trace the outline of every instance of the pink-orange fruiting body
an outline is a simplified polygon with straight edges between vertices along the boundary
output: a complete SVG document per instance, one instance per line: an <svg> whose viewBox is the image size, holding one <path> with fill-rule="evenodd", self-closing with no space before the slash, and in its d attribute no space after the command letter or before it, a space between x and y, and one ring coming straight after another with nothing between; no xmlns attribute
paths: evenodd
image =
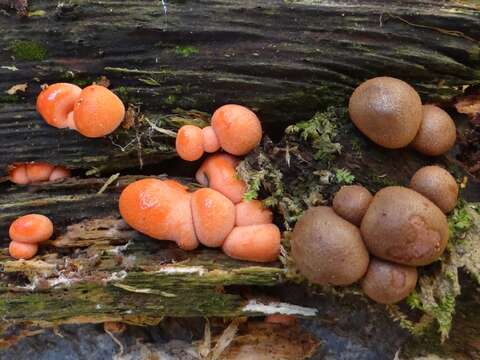
<svg viewBox="0 0 480 360"><path fill-rule="evenodd" d="M164 181L156 179L142 179L131 184L125 188L121 194L119 202L119 207L120 213L126 223L138 231L151 237L160 240L168 240L175 241L181 249L190 250L194 249L198 246L198 242L195 232L191 212L191 194L181 185L172 180Z"/></svg>
<svg viewBox="0 0 480 360"><path fill-rule="evenodd" d="M259 225L255 225L235 227L224 242L222 248L225 253L229 256L236 259L243 260L261 262L271 262L276 260L280 251L280 232L277 226L273 224L263 224Z"/></svg>
<svg viewBox="0 0 480 360"><path fill-rule="evenodd" d="M79 97L75 103L73 115L75 126L78 132L87 137L94 138L102 137L108 135L118 128L125 116L125 108L121 100L111 91L105 87L98 85L90 85L82 90Z"/></svg>
<svg viewBox="0 0 480 360"><path fill-rule="evenodd" d="M49 125L59 128L72 127L71 116L75 103L79 97L81 92L81 88L75 85L67 83L57 83L49 86L41 92L37 98L36 107L37 110L43 118Z"/></svg>
<svg viewBox="0 0 480 360"><path fill-rule="evenodd" d="M212 126L208 126L202 129L204 151L209 153L213 153L219 150L220 148L220 144L218 139Z"/></svg>
<svg viewBox="0 0 480 360"><path fill-rule="evenodd" d="M198 127L191 125L183 125L179 130L177 134L176 141L176 150L179 156L183 159L189 161L193 161L197 160L201 158L204 152L203 139L203 135L202 130Z"/></svg>
<svg viewBox="0 0 480 360"><path fill-rule="evenodd" d="M16 163L8 167L9 180L14 183L22 185L38 182L59 180L71 176L71 174L69 170L61 166L54 166L50 164L41 162L37 163L34 162L30 163Z"/></svg>
<svg viewBox="0 0 480 360"><path fill-rule="evenodd" d="M200 189L193 193L191 201L192 212L196 235L201 243L206 246L213 247L218 247L222 245L225 239L232 230L235 224L235 206L230 200L219 192L208 188Z"/></svg>
<svg viewBox="0 0 480 360"><path fill-rule="evenodd" d="M216 110L212 116L211 124L214 130L220 144L223 149L230 154L240 156L245 155L251 151L260 143L262 135L262 129L261 124L257 116L249 109L243 106L234 104L228 104L222 106Z"/></svg>
<svg viewBox="0 0 480 360"><path fill-rule="evenodd" d="M273 219L273 213L269 210L263 206L262 202L258 200L254 200L248 201L244 200L235 205L236 211L236 220L235 222L236 226L243 226L265 224L272 223Z"/></svg>
<svg viewBox="0 0 480 360"><path fill-rule="evenodd" d="M16 259L22 259L26 260L31 258L34 257L38 250L38 244L24 243L15 241L11 241L9 245L9 255Z"/></svg>
<svg viewBox="0 0 480 360"><path fill-rule="evenodd" d="M226 154L215 154L208 157L203 163L196 174L196 179L200 184L211 188L218 191L230 199L234 204L238 203L242 200L247 187L243 181L239 179L236 173L236 167L240 161L233 156Z"/></svg>
<svg viewBox="0 0 480 360"><path fill-rule="evenodd" d="M29 214L18 218L10 225L9 232L9 236L12 241L33 244L48 240L53 235L53 224L49 218L43 215L37 214Z"/></svg>

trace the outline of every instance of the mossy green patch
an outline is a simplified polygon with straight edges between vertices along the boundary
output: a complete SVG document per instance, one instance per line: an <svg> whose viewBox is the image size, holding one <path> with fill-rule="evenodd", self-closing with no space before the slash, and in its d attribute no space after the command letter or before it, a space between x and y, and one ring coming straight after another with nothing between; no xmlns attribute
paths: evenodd
<svg viewBox="0 0 480 360"><path fill-rule="evenodd" d="M16 103L20 101L20 97L19 96L15 94L16 95L0 95L0 104L3 103Z"/></svg>
<svg viewBox="0 0 480 360"><path fill-rule="evenodd" d="M348 184L346 185L352 184L355 180L355 176L347 169L336 169L335 172L335 179L338 184Z"/></svg>
<svg viewBox="0 0 480 360"><path fill-rule="evenodd" d="M17 59L21 60L34 61L41 61L45 59L47 55L47 51L45 47L40 43L35 41L27 40L16 40L10 43L9 49Z"/></svg>
<svg viewBox="0 0 480 360"><path fill-rule="evenodd" d="M471 213L468 209L463 201L460 201L460 205L455 208L451 214L448 219L450 238L451 240L450 245L454 242L463 241L465 232L473 225L473 219Z"/></svg>
<svg viewBox="0 0 480 360"><path fill-rule="evenodd" d="M199 53L199 49L195 47L191 46L177 46L175 49L175 53L180 56L185 57L189 57L198 53Z"/></svg>
<svg viewBox="0 0 480 360"><path fill-rule="evenodd" d="M338 134L335 119L337 119L334 108L330 108L323 112L318 112L309 120L291 125L285 130L286 134L294 134L299 136L303 141L311 143L314 150L314 158L319 161L330 162L336 155L340 153L342 148L341 144L334 141L335 138Z"/></svg>
<svg viewBox="0 0 480 360"><path fill-rule="evenodd" d="M169 105L172 105L176 103L177 101L177 96L172 94L168 95L165 99L165 103Z"/></svg>

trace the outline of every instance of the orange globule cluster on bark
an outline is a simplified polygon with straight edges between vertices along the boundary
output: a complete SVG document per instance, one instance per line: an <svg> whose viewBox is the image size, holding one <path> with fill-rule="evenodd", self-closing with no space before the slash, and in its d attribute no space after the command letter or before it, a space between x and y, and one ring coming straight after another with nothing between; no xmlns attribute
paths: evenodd
<svg viewBox="0 0 480 360"><path fill-rule="evenodd" d="M259 144L262 134L260 122L252 111L242 106L230 104L219 108L212 116L211 125L202 129L191 125L185 125L178 132L176 142L177 152L182 159L192 161L200 159L205 152L213 153L221 149L225 151L209 155L204 161L196 173L196 180L205 187L192 192L187 191L183 185L172 180L145 179L134 182L121 193L119 205L120 212L124 220L136 230L159 240L172 240L185 250L195 249L199 244L209 247L221 248L230 257L242 260L261 262L272 262L279 256L281 234L277 226L273 224L273 214L257 200L247 201L243 199L248 186L236 175L236 167L241 159L235 156L245 155Z"/></svg>

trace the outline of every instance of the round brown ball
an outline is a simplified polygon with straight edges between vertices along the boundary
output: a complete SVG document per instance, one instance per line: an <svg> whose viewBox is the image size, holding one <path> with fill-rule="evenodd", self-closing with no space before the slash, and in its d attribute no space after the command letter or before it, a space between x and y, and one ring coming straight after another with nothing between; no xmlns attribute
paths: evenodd
<svg viewBox="0 0 480 360"><path fill-rule="evenodd" d="M291 244L292 248L292 255L298 268L303 275L313 283L324 285L349 285L360 279L366 272L369 260L369 254L363 242L358 228L340 217L329 207L313 207L306 211L296 224L292 234Z"/></svg>
<svg viewBox="0 0 480 360"><path fill-rule="evenodd" d="M434 203L445 213L447 213L454 209L457 203L459 189L454 177L446 170L438 166L426 166L419 169L413 176L409 187L426 197Z"/></svg>
<svg viewBox="0 0 480 360"><path fill-rule="evenodd" d="M402 265L380 260L372 257L367 272L361 283L362 289L366 296L375 301L382 304L392 304L400 301L407 297L414 289L416 285L418 277L417 269L413 267Z"/></svg>
<svg viewBox="0 0 480 360"><path fill-rule="evenodd" d="M439 258L444 251L448 241L448 225L446 216L435 204L422 195L415 191L404 187L392 186L380 190L374 197L361 223L361 231L363 239L370 253L382 259L389 260L396 263L414 266L421 266L429 264Z"/></svg>
<svg viewBox="0 0 480 360"><path fill-rule="evenodd" d="M411 144L414 149L426 155L433 156L437 156L445 153L451 149L454 145L456 140L456 127L454 122L447 112L436 106L432 105L423 105L423 116L419 131Z"/></svg>
<svg viewBox="0 0 480 360"><path fill-rule="evenodd" d="M405 147L413 141L420 127L422 116L422 107L421 100L417 92L410 85L403 81L392 77L377 77L366 81L358 86L350 97L349 106L349 113L350 117L359 130L374 142L384 147L393 149Z"/></svg>
<svg viewBox="0 0 480 360"><path fill-rule="evenodd" d="M358 226L360 226L361 221L367 210L373 197L371 193L364 187L359 185L351 185L347 186L343 186L335 195L333 199L333 210L344 219Z"/></svg>

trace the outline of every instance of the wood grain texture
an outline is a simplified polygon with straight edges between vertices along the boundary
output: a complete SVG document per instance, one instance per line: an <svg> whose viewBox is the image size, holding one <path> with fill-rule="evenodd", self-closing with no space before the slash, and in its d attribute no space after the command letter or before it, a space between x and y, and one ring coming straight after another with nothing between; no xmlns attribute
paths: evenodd
<svg viewBox="0 0 480 360"><path fill-rule="evenodd" d="M396 76L412 83L426 100L447 100L461 92L464 86L477 83L480 69L479 51L480 21L475 2L433 1L285 1L168 1L166 12L159 1L76 1L68 4L47 0L30 2L30 12L43 10L45 15L19 18L13 11L0 16L0 25L2 29L0 61L0 138L0 170L13 161L52 160L75 168L88 170L95 166L110 172L107 162L117 169L138 167L137 150L132 147L125 153L110 140L87 140L75 133L53 129L44 124L34 110L34 102L42 84L69 80L85 86L105 74L111 81L113 89L127 102L132 102L154 115L170 112L172 108L197 109L210 112L222 104L232 102L246 104L258 111L267 130L278 129L289 123L310 117L313 112L330 104L344 104L352 90L360 81L373 76L384 75ZM158 137L156 146L143 147L144 162L151 164L171 155L171 141ZM28 83L27 92L11 96L2 93L13 85ZM135 138L135 128L124 134L124 144Z"/></svg>

